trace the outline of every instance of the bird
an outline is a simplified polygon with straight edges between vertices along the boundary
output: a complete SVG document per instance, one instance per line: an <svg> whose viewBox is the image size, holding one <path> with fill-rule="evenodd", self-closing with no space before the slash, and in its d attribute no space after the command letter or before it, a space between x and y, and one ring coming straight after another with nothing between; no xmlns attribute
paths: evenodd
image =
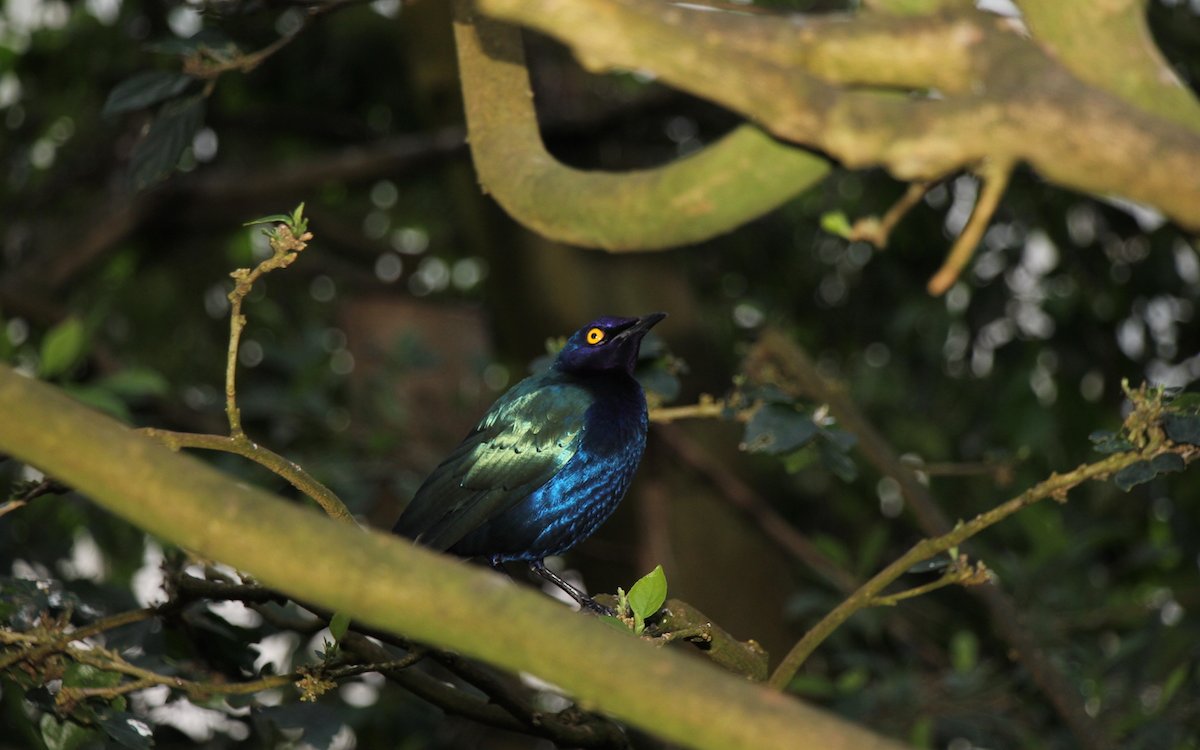
<svg viewBox="0 0 1200 750"><path fill-rule="evenodd" d="M613 613L546 567L543 558L564 553L592 535L615 511L630 485L645 448L649 417L644 391L633 375L643 337L667 314L658 312L638 317L601 316L573 333L545 372L529 376L501 395L464 439L424 480L394 526L393 532L426 547L467 558L480 558L502 572L504 562L523 561L537 575L559 587L583 608L601 614Z"/></svg>

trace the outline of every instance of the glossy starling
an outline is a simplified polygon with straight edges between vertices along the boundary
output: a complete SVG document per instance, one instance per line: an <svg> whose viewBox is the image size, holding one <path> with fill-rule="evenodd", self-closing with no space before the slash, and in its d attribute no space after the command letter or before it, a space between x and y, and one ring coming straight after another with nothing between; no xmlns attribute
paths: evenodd
<svg viewBox="0 0 1200 750"><path fill-rule="evenodd" d="M613 512L626 492L644 451L648 423L645 396L633 373L643 335L667 315L657 312L639 318L601 317L572 334L549 370L522 380L498 399L458 447L426 478L392 530L425 546L463 556L485 558L494 568L506 561L525 561L534 572L562 588L582 606L597 611L607 611L544 566L543 558L563 553L590 536Z"/></svg>

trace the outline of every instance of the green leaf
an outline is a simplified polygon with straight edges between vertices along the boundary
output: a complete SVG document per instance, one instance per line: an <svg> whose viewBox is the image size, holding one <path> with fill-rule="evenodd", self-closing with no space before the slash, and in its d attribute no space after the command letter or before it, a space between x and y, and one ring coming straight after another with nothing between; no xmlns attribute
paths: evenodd
<svg viewBox="0 0 1200 750"><path fill-rule="evenodd" d="M302 202L294 209L290 219L289 225L294 234L302 234L307 228L307 222L303 214L306 203Z"/></svg>
<svg viewBox="0 0 1200 750"><path fill-rule="evenodd" d="M869 680L869 674L867 669L863 667L857 667L843 673L837 678L836 685L837 691L842 694L851 694L859 692L865 687Z"/></svg>
<svg viewBox="0 0 1200 750"><path fill-rule="evenodd" d="M219 61L232 59L238 55L240 51L238 45L223 32L218 29L209 27L202 29L187 39L171 38L150 43L144 46L149 51L186 57L196 53L203 49Z"/></svg>
<svg viewBox="0 0 1200 750"><path fill-rule="evenodd" d="M102 111L103 116L110 117L121 113L143 109L176 96L184 91L195 79L177 72L161 71L147 71L135 75L116 85L109 94Z"/></svg>
<svg viewBox="0 0 1200 750"><path fill-rule="evenodd" d="M1165 707L1171 700L1186 680L1191 665L1187 662L1180 664L1173 670L1164 683L1160 699L1158 704L1160 708Z"/></svg>
<svg viewBox="0 0 1200 750"><path fill-rule="evenodd" d="M783 457L782 461L784 469L790 474L794 474L806 468L814 463L819 457L817 453L810 442L810 444L790 453Z"/></svg>
<svg viewBox="0 0 1200 750"><path fill-rule="evenodd" d="M153 746L153 733L145 723L128 713L113 711L98 716L96 722L105 733L120 746L136 750L144 750Z"/></svg>
<svg viewBox="0 0 1200 750"><path fill-rule="evenodd" d="M886 546L889 535L889 527L885 525L874 525L864 536L858 546L858 554L856 564L856 573L865 580L877 567Z"/></svg>
<svg viewBox="0 0 1200 750"><path fill-rule="evenodd" d="M834 428L822 428L820 433L822 438L839 450L843 452L848 452L857 444L858 440L857 436L852 433L842 430Z"/></svg>
<svg viewBox="0 0 1200 750"><path fill-rule="evenodd" d="M6 327L3 315L0 313L0 362L10 362L15 354L16 348L7 335Z"/></svg>
<svg viewBox="0 0 1200 750"><path fill-rule="evenodd" d="M120 673L105 671L89 665L72 662L66 667L63 678L63 685L70 687L112 687L120 683L122 678Z"/></svg>
<svg viewBox="0 0 1200 750"><path fill-rule="evenodd" d="M935 724L933 720L930 716L920 716L914 723L909 735L909 744L916 748L927 749L934 747L934 734Z"/></svg>
<svg viewBox="0 0 1200 750"><path fill-rule="evenodd" d="M135 398L153 396L164 396L168 393L169 387L166 378L154 369L133 367L121 370L100 380L97 386L119 396L127 398Z"/></svg>
<svg viewBox="0 0 1200 750"><path fill-rule="evenodd" d="M945 555L942 555L917 563L908 569L905 573L912 574L920 574L934 572L943 570L951 565L952 561L950 557Z"/></svg>
<svg viewBox="0 0 1200 750"><path fill-rule="evenodd" d="M283 214L275 214L245 222L242 226L250 226L264 224L280 224L278 223L289 224L291 221L291 216Z"/></svg>
<svg viewBox="0 0 1200 750"><path fill-rule="evenodd" d="M1177 443L1183 443L1193 445L1200 445L1200 414L1189 414L1169 413L1163 416L1163 428L1168 438Z"/></svg>
<svg viewBox="0 0 1200 750"><path fill-rule="evenodd" d="M1171 411L1176 412L1188 412L1195 413L1200 412L1200 392L1188 392L1180 394L1171 401Z"/></svg>
<svg viewBox="0 0 1200 750"><path fill-rule="evenodd" d="M303 703L293 702L275 706L256 709L253 713L271 722L281 729L301 730L304 743L320 750L326 750L332 744L334 736L339 732L343 724L341 713L327 705L319 703Z"/></svg>
<svg viewBox="0 0 1200 750"><path fill-rule="evenodd" d="M336 612L330 620L329 627L332 636L336 641L340 641L345 635L349 627L351 620L349 616L343 612Z"/></svg>
<svg viewBox="0 0 1200 750"><path fill-rule="evenodd" d="M85 352L86 336L82 321L74 316L63 321L48 331L41 343L40 358L38 373L41 378L47 379L66 374L78 361Z"/></svg>
<svg viewBox="0 0 1200 750"><path fill-rule="evenodd" d="M39 725L42 738L47 750L76 750L85 744L96 739L96 733L74 722L68 721L60 722L49 714L44 714L41 718Z"/></svg>
<svg viewBox="0 0 1200 750"><path fill-rule="evenodd" d="M665 365L663 360L656 360L652 364L640 366L635 373L635 377L647 393L657 394L662 403L668 403L677 398L681 390L681 380Z"/></svg>
<svg viewBox="0 0 1200 750"><path fill-rule="evenodd" d="M662 606L665 601L667 592L667 582L662 566L658 565L655 569L643 577L633 585L628 594L628 602L636 620L643 620L655 614Z"/></svg>
<svg viewBox="0 0 1200 750"><path fill-rule="evenodd" d="M1093 444L1093 449L1098 452L1108 454L1132 450L1135 446L1124 437L1118 433L1106 430L1097 430L1089 434L1088 438Z"/></svg>
<svg viewBox="0 0 1200 750"><path fill-rule="evenodd" d="M170 101L163 105L146 134L134 147L130 167L131 180L136 189L143 189L157 182L176 167L185 149L190 145L195 134L202 124L204 115L204 99L198 95L184 99Z"/></svg>
<svg viewBox="0 0 1200 750"><path fill-rule="evenodd" d="M978 639L972 631L961 630L954 633L951 639L950 646L951 663L955 671L961 674L965 674L973 670L978 663L979 645Z"/></svg>
<svg viewBox="0 0 1200 750"><path fill-rule="evenodd" d="M615 616L607 615L603 615L599 618L600 621L625 633L631 633L630 629L625 622Z"/></svg>
<svg viewBox="0 0 1200 750"><path fill-rule="evenodd" d="M799 674L788 683L788 693L794 694L810 698L825 698L832 697L836 692L836 687L833 682L819 675Z"/></svg>
<svg viewBox="0 0 1200 750"><path fill-rule="evenodd" d="M819 446L820 457L825 468L846 482L853 482L857 477L857 467L853 460L844 452L829 442L822 442Z"/></svg>
<svg viewBox="0 0 1200 750"><path fill-rule="evenodd" d="M848 239L851 233L852 229L850 222L844 212L840 211L831 211L823 214L820 218L820 227L826 232L844 238Z"/></svg>
<svg viewBox="0 0 1200 750"><path fill-rule="evenodd" d="M64 384L63 389L75 399L91 407L125 422L131 421L131 415L125 402L116 394L104 388L97 386L70 384Z"/></svg>
<svg viewBox="0 0 1200 750"><path fill-rule="evenodd" d="M1127 492L1136 485L1148 482L1154 478L1155 472L1148 461L1143 460L1126 467L1116 473L1113 477L1113 481L1118 487Z"/></svg>
<svg viewBox="0 0 1200 750"><path fill-rule="evenodd" d="M1155 457L1151 462L1151 467L1154 471L1156 475L1167 473L1182 472L1186 465L1184 460L1180 455L1173 453L1166 453Z"/></svg>
<svg viewBox="0 0 1200 750"><path fill-rule="evenodd" d="M1149 461L1139 461L1117 472L1113 477L1112 481L1123 490L1127 492L1133 487L1150 481L1160 474L1183 471L1185 463L1181 457L1176 454L1169 453L1160 455Z"/></svg>
<svg viewBox="0 0 1200 750"><path fill-rule="evenodd" d="M785 404L769 403L756 410L747 424L744 433L741 448L748 452L764 452L773 455L791 452L811 441L819 433L819 427L812 421L811 416Z"/></svg>

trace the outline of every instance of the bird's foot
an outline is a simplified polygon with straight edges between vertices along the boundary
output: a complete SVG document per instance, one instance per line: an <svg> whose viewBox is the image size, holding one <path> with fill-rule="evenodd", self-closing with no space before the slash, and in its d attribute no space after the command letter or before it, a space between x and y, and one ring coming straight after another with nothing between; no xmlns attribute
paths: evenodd
<svg viewBox="0 0 1200 750"><path fill-rule="evenodd" d="M596 601L590 597L585 596L579 602L582 609L587 610L599 616L604 616L617 617L617 612L613 609Z"/></svg>
<svg viewBox="0 0 1200 750"><path fill-rule="evenodd" d="M546 567L541 560L529 562L529 568L539 576L560 588L579 604L580 608L598 615L616 616L615 611L608 607L595 601L590 597Z"/></svg>

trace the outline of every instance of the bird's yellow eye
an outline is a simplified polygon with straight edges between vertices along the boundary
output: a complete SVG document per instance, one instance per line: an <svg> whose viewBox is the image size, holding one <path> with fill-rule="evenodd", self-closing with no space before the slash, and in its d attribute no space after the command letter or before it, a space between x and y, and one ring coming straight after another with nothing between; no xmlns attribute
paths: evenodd
<svg viewBox="0 0 1200 750"><path fill-rule="evenodd" d="M588 344L593 345L601 343L605 338L605 332L599 328L593 327L586 332L586 340Z"/></svg>

